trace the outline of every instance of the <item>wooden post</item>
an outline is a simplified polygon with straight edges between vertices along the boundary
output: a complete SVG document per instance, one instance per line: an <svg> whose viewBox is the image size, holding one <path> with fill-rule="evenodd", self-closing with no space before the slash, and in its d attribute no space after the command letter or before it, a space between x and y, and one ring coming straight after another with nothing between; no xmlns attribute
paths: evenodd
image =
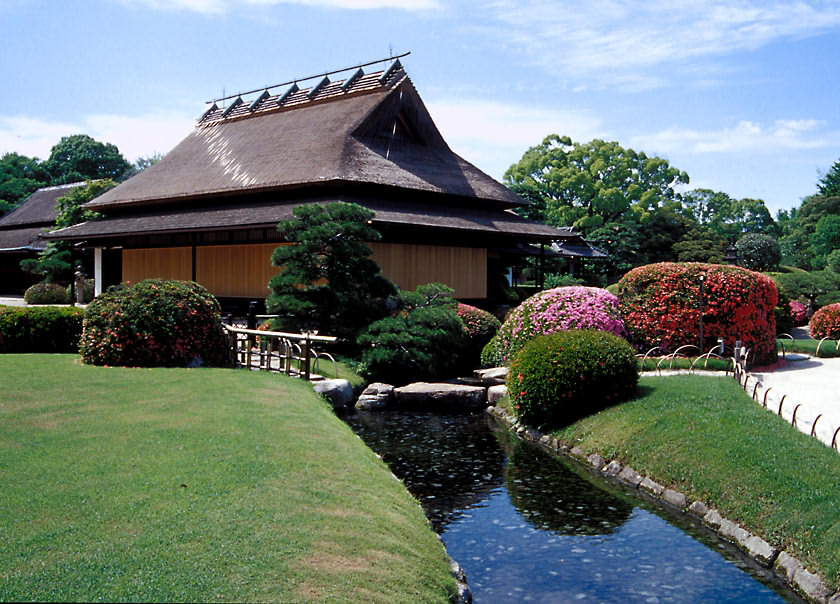
<svg viewBox="0 0 840 604"><path fill-rule="evenodd" d="M303 359L303 376L305 380L309 381L310 377L310 365L309 361L310 343L310 334L306 332L306 337L303 343L303 349L302 353Z"/></svg>
<svg viewBox="0 0 840 604"><path fill-rule="evenodd" d="M99 296L103 291L103 247L94 247L94 295Z"/></svg>

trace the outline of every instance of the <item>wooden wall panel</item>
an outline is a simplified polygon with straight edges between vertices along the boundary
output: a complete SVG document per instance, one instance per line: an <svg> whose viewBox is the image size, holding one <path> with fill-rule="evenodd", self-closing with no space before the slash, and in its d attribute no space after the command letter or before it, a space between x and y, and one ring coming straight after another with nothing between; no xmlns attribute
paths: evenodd
<svg viewBox="0 0 840 604"><path fill-rule="evenodd" d="M150 278L185 280L192 280L192 253L190 247L171 247L167 248L127 249L122 250L122 281L135 282Z"/></svg>
<svg viewBox="0 0 840 604"><path fill-rule="evenodd" d="M271 254L278 245L277 243L262 244L202 246L196 248L196 281L204 286L216 296L231 297L265 298L270 292L268 285L269 281L279 270L271 265Z"/></svg>
<svg viewBox="0 0 840 604"><path fill-rule="evenodd" d="M404 289L414 289L419 285L431 282L442 282L454 288L456 297L464 299L479 298L487 298L487 250L483 248L382 243L371 243L372 257L382 269L384 275Z"/></svg>

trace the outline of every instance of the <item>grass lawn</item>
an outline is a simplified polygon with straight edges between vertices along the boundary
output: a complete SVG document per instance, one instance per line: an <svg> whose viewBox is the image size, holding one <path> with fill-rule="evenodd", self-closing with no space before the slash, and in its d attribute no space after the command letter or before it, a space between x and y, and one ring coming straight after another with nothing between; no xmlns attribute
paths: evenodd
<svg viewBox="0 0 840 604"><path fill-rule="evenodd" d="M777 349L781 358L782 344L786 352L793 352L804 353L813 356L817 356L816 352L819 344L819 340L809 339L798 339L794 340L786 339L779 339L777 342ZM825 340L820 347L819 358L830 358L840 356L840 350L838 350L838 340Z"/></svg>
<svg viewBox="0 0 840 604"><path fill-rule="evenodd" d="M818 571L836 589L840 584L840 455L823 444L791 427L779 417L752 401L732 378L694 376L640 377L637 395L634 399L591 416L553 434L566 442L619 461L655 478L659 482L684 492L690 500L700 499L718 509L721 514L799 557L811 570Z"/></svg>
<svg viewBox="0 0 840 604"><path fill-rule="evenodd" d="M301 601L446 602L455 585L441 544L429 527L421 509L388 469L302 380L242 370L101 368L82 365L74 355L0 355L0 481L0 600L81 601Z"/></svg>

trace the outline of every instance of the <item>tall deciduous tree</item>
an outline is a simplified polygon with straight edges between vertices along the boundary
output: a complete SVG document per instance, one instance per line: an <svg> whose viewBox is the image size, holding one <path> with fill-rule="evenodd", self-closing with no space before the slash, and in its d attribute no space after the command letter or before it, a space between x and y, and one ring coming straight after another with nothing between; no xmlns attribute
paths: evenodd
<svg viewBox="0 0 840 604"><path fill-rule="evenodd" d="M771 236L778 235L778 228L763 200L746 198L738 200L725 193L706 189L695 189L682 194L682 213L695 219L700 226L723 238L734 238L746 233L760 233Z"/></svg>
<svg viewBox="0 0 840 604"><path fill-rule="evenodd" d="M64 137L52 148L51 153L44 165L52 175L54 183L59 184L88 179L119 179L132 168L131 164L124 158L115 145L97 141L87 135L80 134Z"/></svg>
<svg viewBox="0 0 840 604"><path fill-rule="evenodd" d="M3 154L0 158L0 216L17 207L23 200L37 189L46 185L50 179L50 174L38 159L12 152Z"/></svg>
<svg viewBox="0 0 840 604"><path fill-rule="evenodd" d="M840 197L840 160L837 160L827 172L818 181L817 185L818 195L826 197Z"/></svg>
<svg viewBox="0 0 840 604"><path fill-rule="evenodd" d="M323 333L353 339L359 330L384 315L383 299L395 292L394 286L382 275L378 266L370 257L371 252L366 242L377 241L381 236L369 223L375 213L356 204L341 202L324 204L305 204L294 209L294 219L278 223L278 229L290 244L276 248L272 255L272 263L280 268L279 274L272 278L269 285L273 292L266 300L268 313L281 315L276 324L282 329L296 331L317 329Z"/></svg>
<svg viewBox="0 0 840 604"><path fill-rule="evenodd" d="M622 147L617 143L596 139L584 144L573 142L568 136L548 135L539 145L527 150L519 162L510 167L504 175L504 181L512 190L532 203L531 207L525 210L527 216L557 226L574 226L585 234L608 223L616 222L632 211L642 216L656 210L677 198L675 186L689 182L688 175L670 166L666 160Z"/></svg>

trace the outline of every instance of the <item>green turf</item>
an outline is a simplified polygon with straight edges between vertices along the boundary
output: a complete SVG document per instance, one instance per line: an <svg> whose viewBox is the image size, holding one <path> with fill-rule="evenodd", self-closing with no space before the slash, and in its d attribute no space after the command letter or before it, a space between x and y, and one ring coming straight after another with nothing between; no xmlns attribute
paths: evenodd
<svg viewBox="0 0 840 604"><path fill-rule="evenodd" d="M446 601L454 588L445 553L417 503L381 462L302 380L242 370L208 369L135 369L86 367L72 355L0 355L0 482L0 600L149 601Z"/></svg>
<svg viewBox="0 0 840 604"><path fill-rule="evenodd" d="M553 434L564 442L618 461L686 494L690 501L698 499L718 509L721 514L799 557L811 569L819 572L837 589L840 581L840 455L752 401L731 377L685 376L641 377L636 398L583 419Z"/></svg>
<svg viewBox="0 0 840 604"><path fill-rule="evenodd" d="M817 340L809 339L797 339L793 340L785 338L777 340L777 347L780 357L784 346L784 352L791 352L802 353L821 358L831 358L840 356L840 351L838 348L838 340L826 340L821 343ZM816 352L819 347L819 354Z"/></svg>

